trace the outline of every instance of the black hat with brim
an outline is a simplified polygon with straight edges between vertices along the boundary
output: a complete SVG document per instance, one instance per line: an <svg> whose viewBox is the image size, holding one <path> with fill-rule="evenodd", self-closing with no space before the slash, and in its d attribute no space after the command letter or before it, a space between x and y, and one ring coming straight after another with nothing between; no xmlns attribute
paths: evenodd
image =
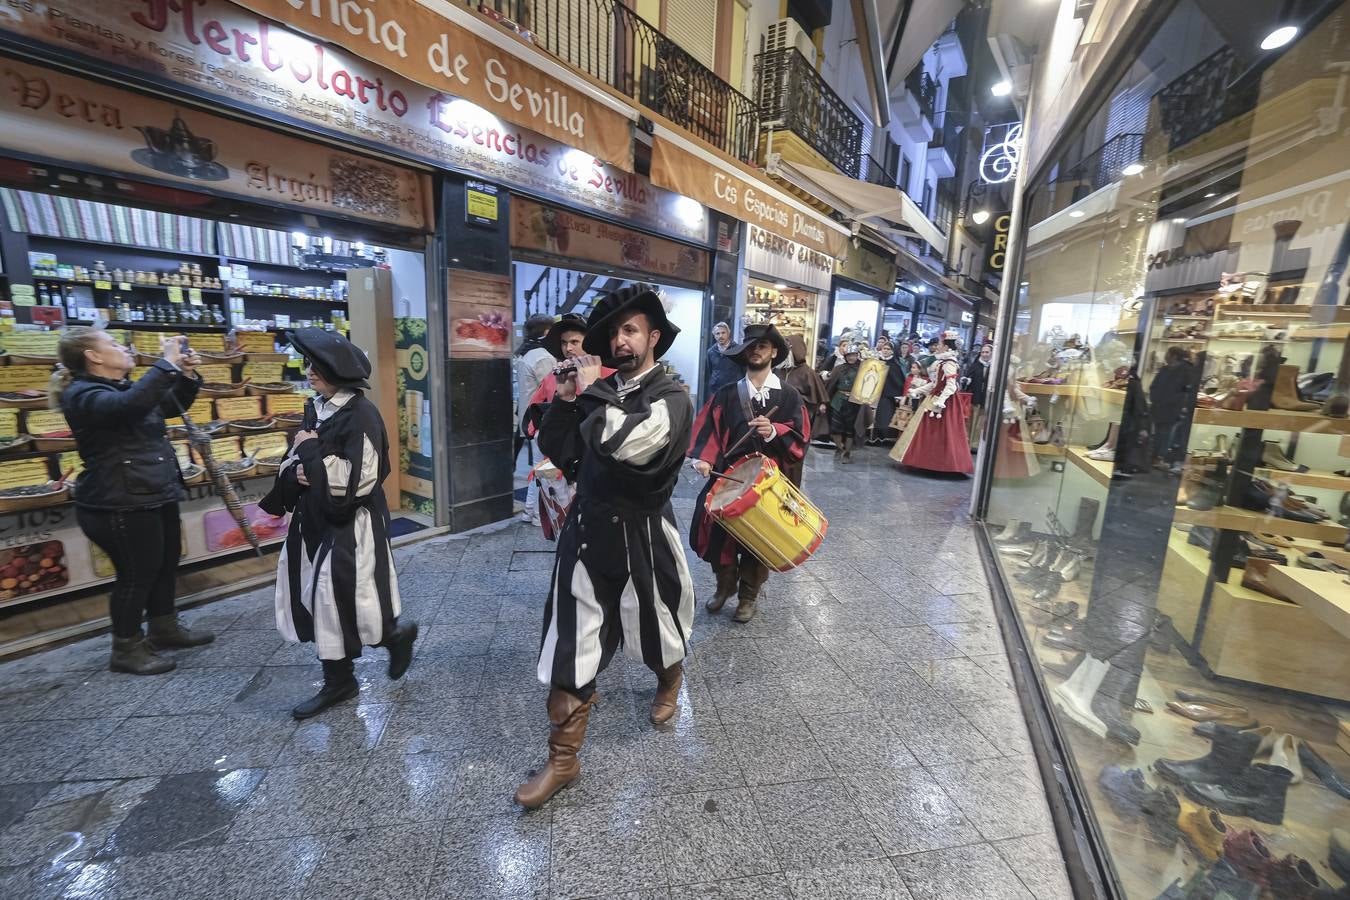
<svg viewBox="0 0 1350 900"><path fill-rule="evenodd" d="M773 365L777 366L787 358L790 351L787 342L775 326L766 324L752 324L745 327L743 338L739 343L729 347L723 352L725 356L733 359L745 365L745 352L756 342L762 340L767 341L772 344L774 351Z"/></svg>
<svg viewBox="0 0 1350 900"><path fill-rule="evenodd" d="M574 331L584 334L587 330L587 321L583 316L573 313L564 314L557 322L552 324L542 341L542 347L556 359L562 360L564 356L562 345L562 334L567 331Z"/></svg>
<svg viewBox="0 0 1350 900"><path fill-rule="evenodd" d="M605 357L610 355L610 328L631 313L645 313L651 329L660 331L660 336L652 353L652 360L658 359L668 351L681 330L669 321L657 290L650 284L637 283L606 295L597 303L588 320L583 348L587 354Z"/></svg>
<svg viewBox="0 0 1350 900"><path fill-rule="evenodd" d="M315 327L306 327L287 332L287 340L319 373L325 380L336 387L369 390L368 377L372 370L371 363L365 353L340 334Z"/></svg>

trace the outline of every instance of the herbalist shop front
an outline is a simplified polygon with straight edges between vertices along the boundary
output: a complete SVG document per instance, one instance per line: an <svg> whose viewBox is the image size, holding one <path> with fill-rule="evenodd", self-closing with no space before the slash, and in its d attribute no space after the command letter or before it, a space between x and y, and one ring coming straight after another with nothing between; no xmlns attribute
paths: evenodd
<svg viewBox="0 0 1350 900"><path fill-rule="evenodd" d="M987 561L1004 597L1005 624L1024 647L1016 665L1045 770L1062 781L1061 825L1079 830L1079 895L1139 898L1246 897L1345 897L1350 883L1350 457L1350 290L1347 286L1350 132L1345 127L1350 4L1244 3L1239 26L1225 6L1184 0L1160 5L1140 35L1121 30L1110 42L1115 59L1060 125L1036 121L1047 97L1082 78L1052 65L1040 74L1025 130L1048 148L1029 170L1012 237L991 402L1006 411L990 422L982 449L977 511L984 517Z"/></svg>
<svg viewBox="0 0 1350 900"><path fill-rule="evenodd" d="M431 222L431 178L425 173L197 110L9 56L3 67L15 90L0 95L0 263L0 347L4 364L0 369L0 527L5 535L0 582L0 644L10 645L79 629L104 615L102 596L89 596L113 577L110 562L76 527L67 479L78 476L82 464L61 413L46 409L45 393L61 331L72 324L100 326L135 350L138 376L157 357L162 336L183 333L206 358L202 393L187 414L212 436L212 454L234 482L253 530L265 548L281 541L288 523L257 508L299 422L308 390L300 363L281 337L286 328L313 326L341 331L366 350L374 366L370 396L384 414L396 470L385 486L397 536L435 525L437 495L432 435L439 417L428 385L426 248ZM240 528L215 494L198 451L189 448L181 417L175 417L170 434L190 495L183 507L182 595L268 571L275 561L253 558Z"/></svg>
<svg viewBox="0 0 1350 900"><path fill-rule="evenodd" d="M834 261L829 255L772 233L755 225L747 225L744 255L747 276L741 325L764 323L775 325L784 336L801 335L807 348L807 364L813 365L818 361L817 342L821 335L822 313L827 307Z"/></svg>

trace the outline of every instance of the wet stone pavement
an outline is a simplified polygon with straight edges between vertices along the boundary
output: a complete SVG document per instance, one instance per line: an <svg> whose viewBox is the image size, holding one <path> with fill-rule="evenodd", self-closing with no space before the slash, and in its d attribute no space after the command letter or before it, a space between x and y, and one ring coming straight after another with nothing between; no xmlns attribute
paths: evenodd
<svg viewBox="0 0 1350 900"><path fill-rule="evenodd" d="M416 660L403 682L389 683L380 649L359 661L360 699L301 724L287 710L316 687L320 671L309 647L283 644L273 626L270 589L236 596L185 612L190 623L218 631L215 644L177 655L179 670L165 677L139 678L106 672L106 635L0 665L0 897L27 898L624 898L1068 898L1070 894L965 511L970 484L898 472L880 450L870 448L845 467L813 449L805 489L832 521L823 549L800 571L771 577L755 619L745 626L698 610L679 714L659 730L645 720L655 677L621 656L601 677L580 780L540 811L525 813L511 803L512 789L546 756L545 690L532 675L552 552L537 529L515 524L469 537L432 539L397 551L405 612L423 625ZM676 495L676 514L687 523L697 486L686 479ZM691 556L697 591L711 594L709 569Z"/></svg>

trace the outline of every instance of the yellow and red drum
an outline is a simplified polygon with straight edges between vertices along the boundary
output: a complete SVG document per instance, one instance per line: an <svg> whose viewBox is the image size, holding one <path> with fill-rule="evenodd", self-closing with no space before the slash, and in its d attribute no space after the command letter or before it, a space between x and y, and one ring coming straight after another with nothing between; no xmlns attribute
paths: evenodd
<svg viewBox="0 0 1350 900"><path fill-rule="evenodd" d="M771 569L782 572L802 564L818 549L828 529L828 520L781 471L774 461L756 452L740 459L727 470L726 477L716 479L705 501L706 512L758 559Z"/></svg>

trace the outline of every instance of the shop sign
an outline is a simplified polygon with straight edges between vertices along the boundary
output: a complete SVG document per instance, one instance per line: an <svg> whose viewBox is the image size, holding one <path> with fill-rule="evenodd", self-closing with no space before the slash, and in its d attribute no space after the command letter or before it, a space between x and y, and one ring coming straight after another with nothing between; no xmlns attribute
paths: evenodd
<svg viewBox="0 0 1350 900"><path fill-rule="evenodd" d="M449 275L448 313L449 325L448 349L451 358L506 359L511 357L512 313L511 279L507 276L461 269L450 269ZM515 204L511 205L513 222Z"/></svg>
<svg viewBox="0 0 1350 900"><path fill-rule="evenodd" d="M974 322L974 316L972 312L968 311L962 311L960 315L960 321L964 324L970 324Z"/></svg>
<svg viewBox="0 0 1350 900"><path fill-rule="evenodd" d="M52 70L0 57L0 125L6 149L112 171L191 185L200 190L335 215L423 230L430 226L428 178L424 174L179 107L171 103L81 79Z"/></svg>
<svg viewBox="0 0 1350 900"><path fill-rule="evenodd" d="M987 267L990 271L1002 273L1006 262L1008 238L1011 220L1011 212L1002 212L995 214L986 251Z"/></svg>
<svg viewBox="0 0 1350 900"><path fill-rule="evenodd" d="M471 224L493 227L498 221L498 190L496 186L473 180L468 180L465 185L466 199L466 221Z"/></svg>
<svg viewBox="0 0 1350 900"><path fill-rule="evenodd" d="M412 0L384 0L379 4L341 0L235 0L237 5L338 46L416 82L464 98L504 120L531 129L629 170L632 166L632 141L628 118L571 84L548 75L438 12ZM288 66L298 81L314 80L334 96L382 107L379 80L366 82L340 68L325 68L326 43L304 41L293 56L276 47L270 57L261 32L253 45L220 22L212 22L179 0L142 0L138 21L145 26L166 28L173 19L195 46L204 44L230 64L250 55L268 68Z"/></svg>
<svg viewBox="0 0 1350 900"><path fill-rule="evenodd" d="M569 260L584 260L602 265L620 267L651 275L654 279L669 278L701 284L708 281L708 253L704 251L516 197L510 205L511 247L540 252Z"/></svg>
<svg viewBox="0 0 1350 900"><path fill-rule="evenodd" d="M835 265L835 259L829 255L793 241L754 225L747 225L747 239L746 268L750 271L776 279L790 281L823 290L828 290Z"/></svg>
<svg viewBox="0 0 1350 900"><path fill-rule="evenodd" d="M893 292L897 277L897 268L894 258L880 255L862 247L855 247L850 249L846 257L839 259L835 263L835 274L876 287L888 294Z"/></svg>
<svg viewBox="0 0 1350 900"><path fill-rule="evenodd" d="M941 320L945 320L947 316L947 301L934 297L930 297L926 299L924 310L924 314L933 318Z"/></svg>
<svg viewBox="0 0 1350 900"><path fill-rule="evenodd" d="M654 183L784 238L836 258L848 253L848 232L831 220L788 201L765 184L735 175L722 168L711 165L661 138L653 138L651 176Z"/></svg>
<svg viewBox="0 0 1350 900"><path fill-rule="evenodd" d="M466 99L421 85L331 45L318 45L282 27L253 17L224 0L207 0L194 8L191 33L180 16L165 16L162 22L148 11L144 0L105 0L77 13L87 27L75 28L75 14L13 10L0 19L0 29L83 53L96 60L145 73L155 79L268 116L285 116L338 135L392 150L400 155L581 206L685 240L704 243L708 240L706 212L699 203L654 186L651 181L527 128L512 125ZM272 67L278 61L322 53L323 78L288 63ZM214 23L233 36L224 54L202 38ZM265 58L261 51L265 39L269 53L282 55ZM347 96L345 84L355 84L354 96Z"/></svg>

